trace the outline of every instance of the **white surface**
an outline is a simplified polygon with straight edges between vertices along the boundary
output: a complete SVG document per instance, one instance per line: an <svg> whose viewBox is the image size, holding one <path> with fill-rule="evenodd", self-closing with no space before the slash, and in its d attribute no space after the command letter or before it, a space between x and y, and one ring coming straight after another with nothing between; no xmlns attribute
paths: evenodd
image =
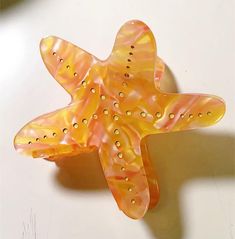
<svg viewBox="0 0 235 239"><path fill-rule="evenodd" d="M144 0L120 0L116 1L104 0L94 1L69 0L65 1L49 0L28 0L8 7L0 12L0 136L0 239L65 239L91 238L114 239L126 238L145 239L232 239L235 235L235 119L234 115L235 77L235 5L233 0ZM38 49L40 39L48 35L57 35L74 43L101 58L107 57L111 49L117 31L124 22L131 19L141 19L150 26L157 39L159 54L165 61L173 73L181 92L196 92L216 94L224 98L227 104L227 113L218 125L204 130L149 137L150 151L159 176L161 191L161 198L159 206L148 213L143 220L135 221L128 218L119 211L110 193L107 189L96 155L88 156L76 165L77 175L70 169L62 168L43 160L35 160L18 155L14 150L12 143L15 133L27 122L37 116L68 104L69 97L49 74L43 64Z"/></svg>

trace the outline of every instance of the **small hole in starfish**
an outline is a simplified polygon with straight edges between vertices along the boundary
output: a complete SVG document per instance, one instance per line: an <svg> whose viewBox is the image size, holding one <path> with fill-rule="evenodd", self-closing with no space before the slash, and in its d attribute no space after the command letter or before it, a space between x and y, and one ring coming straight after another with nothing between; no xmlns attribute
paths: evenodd
<svg viewBox="0 0 235 239"><path fill-rule="evenodd" d="M56 54L56 52L53 52L54 57Z"/></svg>
<svg viewBox="0 0 235 239"><path fill-rule="evenodd" d="M125 82L123 82L122 85L123 87L127 87L128 84Z"/></svg>
<svg viewBox="0 0 235 239"><path fill-rule="evenodd" d="M125 171L125 167L121 167L121 171Z"/></svg>
<svg viewBox="0 0 235 239"><path fill-rule="evenodd" d="M43 138L46 139L47 139L47 135L44 135Z"/></svg>
<svg viewBox="0 0 235 239"><path fill-rule="evenodd" d="M130 76L128 75L130 74L126 73L123 75L128 78Z"/></svg>
<svg viewBox="0 0 235 239"><path fill-rule="evenodd" d="M105 115L108 115L108 110L106 109L104 109L103 112Z"/></svg>
<svg viewBox="0 0 235 239"><path fill-rule="evenodd" d="M133 204L137 203L136 202L135 199L132 199L131 202Z"/></svg>
<svg viewBox="0 0 235 239"><path fill-rule="evenodd" d="M124 93L123 92L119 92L119 96L122 97L124 97Z"/></svg>
<svg viewBox="0 0 235 239"><path fill-rule="evenodd" d="M174 119L175 116L174 113L170 113L169 116L170 119Z"/></svg>
<svg viewBox="0 0 235 239"><path fill-rule="evenodd" d="M148 115L144 112L141 112L140 115L144 118Z"/></svg>
<svg viewBox="0 0 235 239"><path fill-rule="evenodd" d="M116 102L115 101L114 106L115 108L119 108L119 104Z"/></svg>
<svg viewBox="0 0 235 239"><path fill-rule="evenodd" d="M114 132L117 136L119 133L120 133L118 129L115 129Z"/></svg>
<svg viewBox="0 0 235 239"><path fill-rule="evenodd" d="M75 71L74 74L75 77L78 75Z"/></svg>
<svg viewBox="0 0 235 239"><path fill-rule="evenodd" d="M134 45L131 45L131 48L134 49L135 48Z"/></svg>
<svg viewBox="0 0 235 239"><path fill-rule="evenodd" d="M193 114L189 114L189 118L192 119L193 118Z"/></svg>
<svg viewBox="0 0 235 239"><path fill-rule="evenodd" d="M95 93L96 92L94 88L92 88L89 90L93 93Z"/></svg>
<svg viewBox="0 0 235 239"><path fill-rule="evenodd" d="M119 118L119 116L118 115L114 115L113 118L116 122Z"/></svg>
<svg viewBox="0 0 235 239"><path fill-rule="evenodd" d="M155 114L157 118L159 118L163 115L159 112L158 112Z"/></svg>
<svg viewBox="0 0 235 239"><path fill-rule="evenodd" d="M130 186L128 189L129 192L132 192L132 188Z"/></svg>
<svg viewBox="0 0 235 239"><path fill-rule="evenodd" d="M100 96L101 100L105 100L106 99L105 95L102 95Z"/></svg>
<svg viewBox="0 0 235 239"><path fill-rule="evenodd" d="M122 144L118 141L115 142L116 147L120 147L121 145Z"/></svg>
<svg viewBox="0 0 235 239"><path fill-rule="evenodd" d="M202 113L198 113L198 117L202 118L200 117L202 117Z"/></svg>
<svg viewBox="0 0 235 239"><path fill-rule="evenodd" d="M93 119L97 119L98 118L97 114L93 114L92 118L93 116Z"/></svg>
<svg viewBox="0 0 235 239"><path fill-rule="evenodd" d="M127 177L125 177L125 181L129 181L129 178Z"/></svg>
<svg viewBox="0 0 235 239"><path fill-rule="evenodd" d="M123 158L123 154L120 152L119 151L118 156L119 158Z"/></svg>
<svg viewBox="0 0 235 239"><path fill-rule="evenodd" d="M185 116L186 115L182 114L179 116L183 119Z"/></svg>
<svg viewBox="0 0 235 239"><path fill-rule="evenodd" d="M211 116L212 114L209 110L207 113L208 116Z"/></svg>
<svg viewBox="0 0 235 239"><path fill-rule="evenodd" d="M62 57L60 60L61 64L63 61Z"/></svg>
<svg viewBox="0 0 235 239"><path fill-rule="evenodd" d="M82 81L82 85L85 87L86 86L86 82L84 81Z"/></svg>
<svg viewBox="0 0 235 239"><path fill-rule="evenodd" d="M37 143L39 140L39 138L36 138Z"/></svg>
<svg viewBox="0 0 235 239"><path fill-rule="evenodd" d="M131 111L127 110L129 111L126 111L126 114L129 116L132 114Z"/></svg>
<svg viewBox="0 0 235 239"><path fill-rule="evenodd" d="M66 68L69 69L70 69L70 65L67 65Z"/></svg>
<svg viewBox="0 0 235 239"><path fill-rule="evenodd" d="M83 124L87 124L88 123L87 119L83 119L82 122Z"/></svg>
<svg viewBox="0 0 235 239"><path fill-rule="evenodd" d="M126 66L127 69L131 68L129 67L131 66Z"/></svg>
<svg viewBox="0 0 235 239"><path fill-rule="evenodd" d="M129 52L129 55L133 55L133 53L131 52Z"/></svg>
<svg viewBox="0 0 235 239"><path fill-rule="evenodd" d="M33 143L31 142L30 140L28 143L29 145Z"/></svg>
<svg viewBox="0 0 235 239"><path fill-rule="evenodd" d="M58 136L57 135L54 131L52 135L54 136L52 137L54 137Z"/></svg>
<svg viewBox="0 0 235 239"><path fill-rule="evenodd" d="M68 129L66 128L65 129L64 127L63 132L65 135L68 131Z"/></svg>
<svg viewBox="0 0 235 239"><path fill-rule="evenodd" d="M74 123L73 126L74 128L78 128L78 124L76 123Z"/></svg>
<svg viewBox="0 0 235 239"><path fill-rule="evenodd" d="M131 59L127 59L128 62L131 62Z"/></svg>

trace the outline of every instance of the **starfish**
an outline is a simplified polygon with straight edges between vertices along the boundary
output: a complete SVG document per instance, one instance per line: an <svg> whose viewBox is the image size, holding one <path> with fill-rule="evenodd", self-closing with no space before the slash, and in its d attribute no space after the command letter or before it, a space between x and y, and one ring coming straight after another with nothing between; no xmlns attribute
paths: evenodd
<svg viewBox="0 0 235 239"><path fill-rule="evenodd" d="M156 205L159 198L159 189L156 175L151 164L146 143L146 136L155 134L186 130L212 125L222 118L225 111L225 105L222 99L213 95L168 93L160 91L160 83L164 70L164 62L157 56L155 39L149 27L140 21L134 20L126 23L121 27L117 35L111 55L105 61L101 60L69 42L53 36L41 40L40 47L42 58L49 72L71 96L71 103L66 107L36 118L24 126L15 137L14 143L17 151L36 158L44 158L54 161L94 150L98 150L100 161L109 187L120 209L128 216L134 219L142 218L148 209Z"/></svg>

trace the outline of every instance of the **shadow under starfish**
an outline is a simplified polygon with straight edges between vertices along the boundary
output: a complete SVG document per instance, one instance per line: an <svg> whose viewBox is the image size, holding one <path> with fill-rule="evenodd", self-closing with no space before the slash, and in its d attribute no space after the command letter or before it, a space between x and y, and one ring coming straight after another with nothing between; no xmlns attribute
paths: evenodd
<svg viewBox="0 0 235 239"><path fill-rule="evenodd" d="M161 195L159 203L157 207L151 210L145 215L144 220L147 224L156 238L161 239L183 239L184 224L182 226L182 217L180 208L179 195L182 188L185 184L193 180L201 179L226 178L231 178L235 179L235 139L232 135L218 134L205 134L193 131L150 136L148 142L151 158L158 175ZM93 153L80 155L76 157L65 159L56 163L59 169L56 174L56 181L62 186L71 190L103 190L108 189L99 161L97 153Z"/></svg>

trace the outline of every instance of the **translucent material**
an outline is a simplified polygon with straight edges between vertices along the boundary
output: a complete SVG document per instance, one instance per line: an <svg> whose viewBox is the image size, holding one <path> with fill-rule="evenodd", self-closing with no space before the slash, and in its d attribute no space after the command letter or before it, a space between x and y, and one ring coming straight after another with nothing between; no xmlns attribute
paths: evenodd
<svg viewBox="0 0 235 239"><path fill-rule="evenodd" d="M135 219L143 217L147 210L158 202L159 190L156 177L149 158L145 139L147 135L192 129L212 125L222 118L225 111L225 105L222 99L215 96L198 94L179 94L160 92L159 84L164 70L164 63L157 57L155 40L151 30L141 21L129 21L121 27L117 35L113 50L107 60L102 61L71 43L56 37L49 37L42 40L40 46L42 58L49 72L64 88L72 97L71 103L65 108L46 114L35 119L22 128L15 138L15 147L17 151L33 157L39 157L51 160L58 160L62 157L68 157L92 150L98 150L101 164L110 189L120 209L128 216Z"/></svg>

